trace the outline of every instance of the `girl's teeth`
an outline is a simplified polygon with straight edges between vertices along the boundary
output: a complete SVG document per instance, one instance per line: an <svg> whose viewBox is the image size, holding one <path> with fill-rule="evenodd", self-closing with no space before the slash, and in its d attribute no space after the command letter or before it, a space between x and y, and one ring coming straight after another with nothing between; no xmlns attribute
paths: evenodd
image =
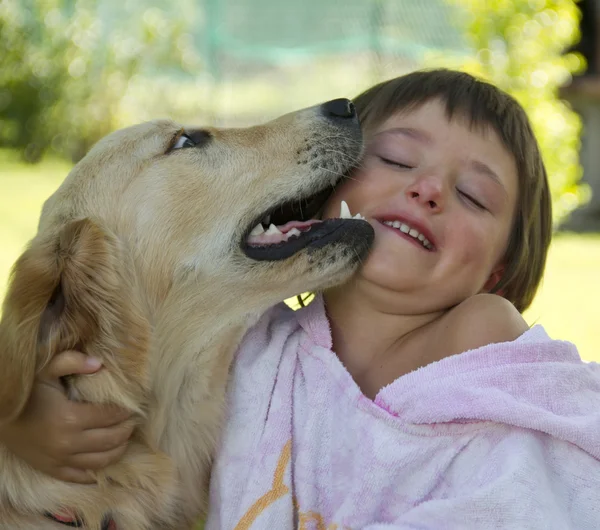
<svg viewBox="0 0 600 530"><path fill-rule="evenodd" d="M425 248L429 249L433 248L432 244L426 239L424 235L419 232L415 229L399 221L385 221L384 224L394 228L398 229L402 232L409 235L414 238L419 240Z"/></svg>

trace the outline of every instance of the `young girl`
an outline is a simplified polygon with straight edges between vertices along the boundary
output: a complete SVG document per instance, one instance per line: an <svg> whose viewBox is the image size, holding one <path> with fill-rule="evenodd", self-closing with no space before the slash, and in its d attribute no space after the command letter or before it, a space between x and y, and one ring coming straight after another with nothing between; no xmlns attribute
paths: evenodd
<svg viewBox="0 0 600 530"><path fill-rule="evenodd" d="M600 528L600 371L597 365L583 363L571 344L550 340L539 325L530 330L520 314L531 302L542 276L551 233L551 211L547 180L539 150L524 111L512 98L492 86L461 72L438 70L410 74L373 87L354 100L369 144L362 164L349 181L335 191L323 215L336 217L344 200L353 214L360 213L375 227L375 245L361 269L348 284L316 296L311 305L296 312L280 305L268 312L246 336L233 366L226 426L212 473L209 529L315 528L422 529L533 529ZM100 367L74 351L59 355L39 381L25 415L2 432L2 442L33 466L64 480L87 482L84 469L96 469L118 459L130 433L121 412L65 400L57 378L68 373L92 373Z"/></svg>

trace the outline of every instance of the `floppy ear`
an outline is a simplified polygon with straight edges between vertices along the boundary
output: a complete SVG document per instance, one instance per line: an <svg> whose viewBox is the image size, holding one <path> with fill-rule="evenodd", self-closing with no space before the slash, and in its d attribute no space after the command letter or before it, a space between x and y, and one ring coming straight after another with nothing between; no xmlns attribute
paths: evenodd
<svg viewBox="0 0 600 530"><path fill-rule="evenodd" d="M9 421L19 415L27 402L36 376L55 354L71 348L98 356L114 366L116 354L122 353L115 334L132 320L126 316L128 292L123 278L122 265L117 240L89 218L68 223L51 236L37 236L15 264L8 292L4 302L2 320L0 324L0 422ZM119 362L132 364L128 376L139 382L140 353L129 358L122 356ZM139 347L146 349L145 330L129 330L134 340L140 339L143 343ZM135 392L136 385L130 381L130 389Z"/></svg>

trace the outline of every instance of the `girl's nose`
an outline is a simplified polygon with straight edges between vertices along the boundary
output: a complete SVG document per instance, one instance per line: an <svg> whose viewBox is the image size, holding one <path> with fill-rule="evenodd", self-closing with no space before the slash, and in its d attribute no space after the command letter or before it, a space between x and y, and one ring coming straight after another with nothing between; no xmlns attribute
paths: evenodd
<svg viewBox="0 0 600 530"><path fill-rule="evenodd" d="M406 189L405 193L409 202L415 202L431 211L442 211L444 200L444 186L442 180L434 176L422 176L416 178Z"/></svg>

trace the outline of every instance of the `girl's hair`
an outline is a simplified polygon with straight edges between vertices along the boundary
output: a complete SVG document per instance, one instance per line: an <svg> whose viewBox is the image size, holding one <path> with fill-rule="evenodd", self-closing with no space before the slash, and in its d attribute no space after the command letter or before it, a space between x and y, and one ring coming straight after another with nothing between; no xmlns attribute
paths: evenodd
<svg viewBox="0 0 600 530"><path fill-rule="evenodd" d="M514 222L504 259L505 269L502 277L492 291L501 295L513 303L521 313L531 304L542 278L552 233L552 215L550 195L546 172L537 142L524 109L509 95L491 84L463 72L441 69L415 72L377 84L359 95L354 101L363 129L367 136L393 115L401 111L411 110L433 99L437 99L443 102L449 120L456 116L466 119L471 127L479 129L483 132L491 126L515 160L518 173L518 195Z"/></svg>

